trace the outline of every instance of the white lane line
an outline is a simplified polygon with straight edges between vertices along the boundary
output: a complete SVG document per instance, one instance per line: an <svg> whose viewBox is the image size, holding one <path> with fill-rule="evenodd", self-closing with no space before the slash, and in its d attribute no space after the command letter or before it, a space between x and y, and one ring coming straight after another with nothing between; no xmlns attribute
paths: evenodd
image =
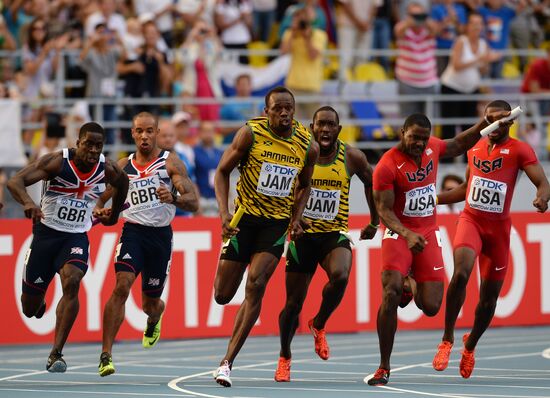
<svg viewBox="0 0 550 398"><path fill-rule="evenodd" d="M156 397L160 396L183 397L192 397L193 395L172 394L168 393L153 393L125 392L101 391L102 392L94 391L87 391L65 390L56 390L46 389L42 390L38 389L26 389L4 388L0 387L0 391L30 392L45 393L52 393L77 394L84 394L105 395L119 395L142 396L149 396Z"/></svg>
<svg viewBox="0 0 550 398"><path fill-rule="evenodd" d="M14 383L30 383L28 384L37 383L43 384L78 385L98 385L97 381L92 382L80 381L51 380L19 380L15 379L13 380L9 380L9 382ZM101 382L100 385L112 385L135 386L157 386L164 385L161 383L139 383L117 382Z"/></svg>

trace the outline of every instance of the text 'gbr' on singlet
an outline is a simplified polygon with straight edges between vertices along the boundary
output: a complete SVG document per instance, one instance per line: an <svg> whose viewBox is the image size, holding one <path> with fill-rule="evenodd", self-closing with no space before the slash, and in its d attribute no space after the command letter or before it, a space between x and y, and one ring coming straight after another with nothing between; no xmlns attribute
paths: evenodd
<svg viewBox="0 0 550 398"><path fill-rule="evenodd" d="M128 209L123 212L123 216L126 221L139 224L146 226L161 227L170 225L175 215L176 210L175 205L161 202L156 192L160 186L164 186L170 191L175 194L176 192L166 168L166 161L170 153L167 151L162 151L158 157L145 166L140 166L135 163L134 153L128 157L128 162L124 168L129 178L130 182L127 197L127 201Z"/></svg>
<svg viewBox="0 0 550 398"><path fill-rule="evenodd" d="M270 130L267 118L263 117L250 120L247 124L251 129L253 134L253 143L247 155L241 162L239 166L240 175L237 185L237 192L236 207L243 206L247 214L273 219L281 219L290 218L294 199L294 188L297 177L305 165L306 160L312 137L309 131L297 121L293 121L292 136L286 139L277 135Z"/></svg>
<svg viewBox="0 0 550 398"><path fill-rule="evenodd" d="M314 170L311 181L311 189L310 196L303 214L311 224L311 228L307 229L306 233L338 231L348 231L349 195L350 177L347 169L345 156L346 152L346 145L339 141L337 141L338 150L333 161L329 164L316 164Z"/></svg>
<svg viewBox="0 0 550 398"><path fill-rule="evenodd" d="M63 158L62 170L56 177L44 183L41 201L41 209L44 217L41 221L44 225L59 231L75 233L87 232L92 226L92 212L99 197L105 190L105 158L102 153L98 162L90 173L84 173L78 170L73 160L75 151L64 148L62 152Z"/></svg>

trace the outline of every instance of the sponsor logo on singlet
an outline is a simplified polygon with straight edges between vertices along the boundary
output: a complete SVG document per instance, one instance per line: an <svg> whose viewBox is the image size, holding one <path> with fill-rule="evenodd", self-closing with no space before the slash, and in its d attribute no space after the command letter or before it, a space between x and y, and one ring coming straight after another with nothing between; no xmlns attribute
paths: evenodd
<svg viewBox="0 0 550 398"><path fill-rule="evenodd" d="M468 198L468 203L471 208L486 212L497 213L502 213L504 209L507 187L506 183L477 176L473 176L471 181L470 190Z"/></svg>
<svg viewBox="0 0 550 398"><path fill-rule="evenodd" d="M294 180L298 173L298 169L294 167L275 164L267 162L263 162L260 173L257 186L257 192L261 193L268 196L285 197L290 195Z"/></svg>
<svg viewBox="0 0 550 398"><path fill-rule="evenodd" d="M415 188L406 192L405 193L405 206L403 212L404 216L415 217L428 217L433 215L436 204L436 195L435 184L430 184L425 186Z"/></svg>
<svg viewBox="0 0 550 398"><path fill-rule="evenodd" d="M128 199L130 206L128 209L128 213L133 213L152 209L161 206L162 204L156 192L161 184L158 174L154 174L143 178L135 179L130 180L128 195Z"/></svg>
<svg viewBox="0 0 550 398"><path fill-rule="evenodd" d="M270 151L264 150L260 157L268 159L278 162L283 162L296 164L300 164L301 160L301 159L297 157ZM295 152L296 152L296 149L292 147L289 148Z"/></svg>
<svg viewBox="0 0 550 398"><path fill-rule="evenodd" d="M85 229L86 225L92 214L92 206L90 201L67 197L59 197L56 201L54 214L49 221L69 231L83 229Z"/></svg>
<svg viewBox="0 0 550 398"><path fill-rule="evenodd" d="M328 220L334 220L338 213L339 210L341 190L325 190L312 188L310 194L306 207L303 214L308 217L313 219Z"/></svg>
<svg viewBox="0 0 550 398"><path fill-rule="evenodd" d="M336 188L341 188L342 186L342 181L338 180L326 179L312 179L311 181L311 185L315 187L322 186L320 187L324 186ZM332 170L337 170L335 169L334 169Z"/></svg>
<svg viewBox="0 0 550 398"><path fill-rule="evenodd" d="M429 175L434 169L433 160L429 160L431 161L426 165L426 167L419 168L416 172L406 172L406 175L409 182L421 182L426 179Z"/></svg>

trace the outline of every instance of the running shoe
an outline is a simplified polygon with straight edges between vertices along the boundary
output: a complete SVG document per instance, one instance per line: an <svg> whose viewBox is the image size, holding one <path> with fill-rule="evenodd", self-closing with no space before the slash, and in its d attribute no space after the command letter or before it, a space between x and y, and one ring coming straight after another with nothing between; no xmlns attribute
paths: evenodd
<svg viewBox="0 0 550 398"><path fill-rule="evenodd" d="M463 378L469 378L473 371L475 364L475 356L474 354L475 350L467 350L465 346L464 346L460 363L459 367L460 373ZM463 336L463 342L465 343L469 336L469 332Z"/></svg>
<svg viewBox="0 0 550 398"><path fill-rule="evenodd" d="M388 383L390 375L390 370L380 368L374 373L373 377L368 380L368 385L374 386L385 385Z"/></svg>
<svg viewBox="0 0 550 398"><path fill-rule="evenodd" d="M98 368L99 376L104 377L112 374L115 373L115 369L113 363L111 354L107 352L103 352L100 357L100 362Z"/></svg>
<svg viewBox="0 0 550 398"><path fill-rule="evenodd" d="M412 301L413 297L413 293L411 292L407 292L404 290L403 289L401 299L399 305L400 308L404 308Z"/></svg>
<svg viewBox="0 0 550 398"><path fill-rule="evenodd" d="M160 337L161 328L162 314L158 322L154 324L147 323L147 325L143 335L142 344L144 348L152 348L156 344Z"/></svg>
<svg viewBox="0 0 550 398"><path fill-rule="evenodd" d="M225 387L230 387L232 386L232 382L230 377L231 369L228 361L224 360L223 364L214 371L214 377L217 383Z"/></svg>
<svg viewBox="0 0 550 398"><path fill-rule="evenodd" d="M275 374L274 380L278 382L290 382L290 378L291 358L287 359L283 357L280 357L279 359L277 368Z"/></svg>
<svg viewBox="0 0 550 398"><path fill-rule="evenodd" d="M34 316L38 319L42 318L43 314L44 315L46 308L46 303L47 302L43 301L40 307Z"/></svg>
<svg viewBox="0 0 550 398"><path fill-rule="evenodd" d="M442 371L447 368L451 352L453 345L450 341L443 341L438 345L437 352L435 355L432 363L434 370L438 371Z"/></svg>
<svg viewBox="0 0 550 398"><path fill-rule="evenodd" d="M53 373L62 373L66 371L67 367L65 360L62 358L63 356L59 350L55 350L48 358L46 368L47 371Z"/></svg>
<svg viewBox="0 0 550 398"><path fill-rule="evenodd" d="M329 359L330 352L328 344L326 340L326 334L325 329L318 330L314 328L313 323L313 319L308 321L308 326L310 330L314 337L315 351L321 359L325 360Z"/></svg>

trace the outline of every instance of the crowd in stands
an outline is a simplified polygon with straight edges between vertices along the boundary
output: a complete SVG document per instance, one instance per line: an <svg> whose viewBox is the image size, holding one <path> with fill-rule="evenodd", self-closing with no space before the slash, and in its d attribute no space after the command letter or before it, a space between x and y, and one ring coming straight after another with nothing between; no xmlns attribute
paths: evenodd
<svg viewBox="0 0 550 398"><path fill-rule="evenodd" d="M356 71L365 64L378 65L388 78L395 79L399 95L416 96L419 100L400 102L399 117L426 110L422 96L429 94L474 94L484 92L482 78L500 79L506 76L506 68L512 64L524 78L521 91L527 93L550 93L550 0L400 0L10 0L0 2L0 97L23 99L22 123L45 128L23 128L22 137L29 159L74 142L77 125L88 120L102 120L108 129L107 143L132 144L129 128L116 123L129 120L138 112L147 111L160 115L163 147L175 150L184 161L202 197L204 212L215 212L212 186L213 172L221 155L220 145L229 143L239 125L262 112L261 89L251 68L236 74L228 89L221 76L230 61L244 65L256 63L247 49L273 49L288 55L289 61L282 81L298 96L319 96L327 79L354 81ZM441 105L441 116L449 118L476 117L479 101L465 100ZM522 50L548 48L548 56L535 60L523 54L511 58L502 52L510 48ZM298 101L297 118L308 122L319 103L315 101ZM531 144L541 146L544 141L537 126L530 125L519 136ZM76 100L62 110L42 101L61 95ZM542 116L550 115L550 100L539 100L535 111ZM182 105L165 105L146 98L181 98ZM444 125L440 133L444 138L452 137L460 126ZM372 56L372 50L395 49L395 56L387 54ZM339 57L326 57L326 49L337 49ZM60 82L84 81L83 85L56 85ZM133 98L141 101L117 103L120 98ZM221 101L229 95L234 96L235 102ZM238 54L227 59L232 50Z"/></svg>

